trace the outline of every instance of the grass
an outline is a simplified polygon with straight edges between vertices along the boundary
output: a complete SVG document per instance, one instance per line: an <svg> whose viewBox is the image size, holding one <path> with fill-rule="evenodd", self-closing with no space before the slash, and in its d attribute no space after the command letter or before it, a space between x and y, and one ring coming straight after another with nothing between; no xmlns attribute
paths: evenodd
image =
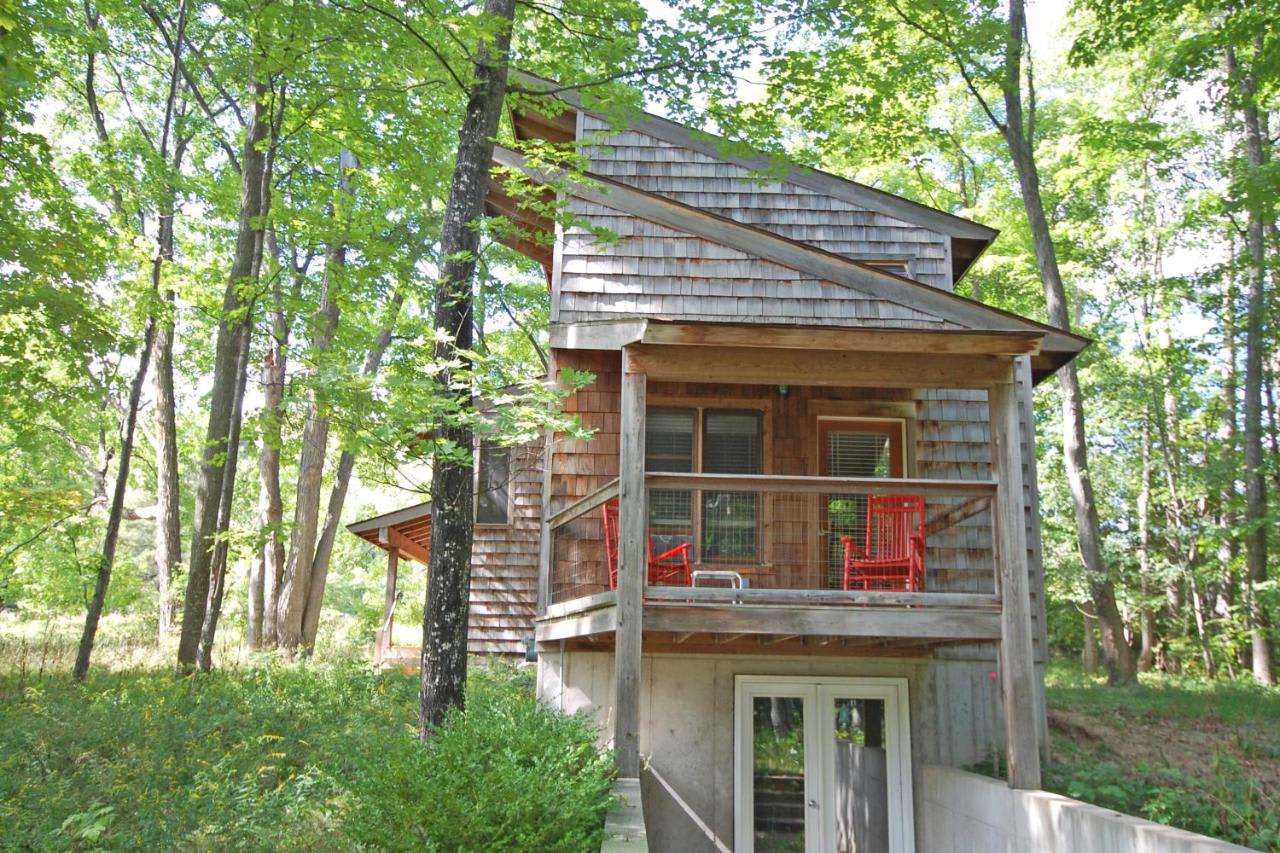
<svg viewBox="0 0 1280 853"><path fill-rule="evenodd" d="M531 674L509 666L472 666L467 713L452 715L425 749L416 738L417 678L394 673L374 674L365 665L344 661L284 666L262 656L227 653L222 669L199 677L174 678L168 654L137 642L137 626L118 622L105 632L97 660L122 667L97 666L83 686L71 682L56 626L35 628L37 642L6 623L0 629L0 850L334 850L401 849L452 851L597 850L604 810L608 807L612 760L595 747L595 731L584 719L560 716L541 707L532 696Z"/></svg>
<svg viewBox="0 0 1280 853"><path fill-rule="evenodd" d="M1047 789L1102 806L1263 850L1280 851L1280 690L1245 682L1207 681L1144 673L1137 688L1110 688L1103 679L1086 676L1074 663L1057 661L1047 667L1046 684L1052 742L1052 761L1045 766L1043 784Z"/></svg>

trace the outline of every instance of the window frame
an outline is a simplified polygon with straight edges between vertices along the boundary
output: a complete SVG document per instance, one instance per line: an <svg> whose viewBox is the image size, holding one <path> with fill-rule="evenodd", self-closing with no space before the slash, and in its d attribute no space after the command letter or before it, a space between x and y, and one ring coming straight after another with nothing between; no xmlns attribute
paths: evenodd
<svg viewBox="0 0 1280 853"><path fill-rule="evenodd" d="M757 414L760 422L760 476L771 475L773 467L773 429L774 401L768 398L710 398L657 395L650 395L646 409L646 425L650 414L661 412L690 412L694 413L692 473L703 473L703 461L705 418L707 411L749 411ZM752 568L769 566L767 533L771 520L770 501L760 500L757 512L757 531L756 554L751 557L730 557L707 559L702 552L703 520L703 489L691 489L691 540L694 546L694 563L700 565L719 565L734 564Z"/></svg>
<svg viewBox="0 0 1280 853"><path fill-rule="evenodd" d="M478 435L473 444L473 527L489 529L509 528L513 525L514 505L514 447L489 440ZM479 517L481 486L482 481L481 470L484 457L483 453L485 445L504 451L507 457L507 471L505 521L481 521Z"/></svg>

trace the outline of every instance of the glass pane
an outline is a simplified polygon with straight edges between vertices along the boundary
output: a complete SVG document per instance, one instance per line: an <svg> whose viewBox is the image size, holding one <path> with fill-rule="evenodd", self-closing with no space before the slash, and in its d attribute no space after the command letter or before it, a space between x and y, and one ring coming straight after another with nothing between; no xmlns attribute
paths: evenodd
<svg viewBox="0 0 1280 853"><path fill-rule="evenodd" d="M836 853L888 853L888 817L887 756L885 746L885 702L881 700L835 699L835 723L832 748L835 758Z"/></svg>
<svg viewBox="0 0 1280 853"><path fill-rule="evenodd" d="M758 494L739 492L704 492L703 497L703 522L701 556L703 560L755 559L758 554Z"/></svg>
<svg viewBox="0 0 1280 853"><path fill-rule="evenodd" d="M805 846L805 760L803 699L796 697L754 697L752 710L753 732L752 768L753 776L753 817L754 849L759 853L803 853Z"/></svg>
<svg viewBox="0 0 1280 853"><path fill-rule="evenodd" d="M647 471L686 473L693 471L693 447L694 415L693 411L650 411L646 415L645 467Z"/></svg>
<svg viewBox="0 0 1280 853"><path fill-rule="evenodd" d="M476 523L506 524L509 520L510 449L482 441L479 456L479 487L476 499Z"/></svg>
<svg viewBox="0 0 1280 853"><path fill-rule="evenodd" d="M704 418L703 472L723 474L757 474L761 472L761 420L759 412L723 411L706 411Z"/></svg>

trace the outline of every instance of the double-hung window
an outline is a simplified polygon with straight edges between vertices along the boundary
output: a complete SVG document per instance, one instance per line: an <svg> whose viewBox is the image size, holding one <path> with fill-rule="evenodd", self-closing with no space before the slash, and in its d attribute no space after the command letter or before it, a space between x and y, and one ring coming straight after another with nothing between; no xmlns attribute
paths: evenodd
<svg viewBox="0 0 1280 853"><path fill-rule="evenodd" d="M646 413L646 470L658 472L733 474L761 474L763 467L762 415L760 411L739 409L662 409ZM654 548L695 541L699 562L759 561L761 552L759 495L753 492L672 490L657 489L649 494L649 525Z"/></svg>
<svg viewBox="0 0 1280 853"><path fill-rule="evenodd" d="M480 524L506 525L510 520L510 448L482 439L479 444L475 498L475 523Z"/></svg>

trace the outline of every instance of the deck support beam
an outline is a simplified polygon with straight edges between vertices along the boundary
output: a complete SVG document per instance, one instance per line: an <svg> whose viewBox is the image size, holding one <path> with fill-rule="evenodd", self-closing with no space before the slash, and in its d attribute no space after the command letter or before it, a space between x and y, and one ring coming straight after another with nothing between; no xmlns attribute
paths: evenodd
<svg viewBox="0 0 1280 853"><path fill-rule="evenodd" d="M988 395L993 457L993 474L997 484L994 518L994 555L999 574L1002 601L1000 655L1001 685L1005 719L1009 786L1018 789L1040 788L1041 772L1038 745L1037 696L1033 651L1029 571L1028 567L1017 385L1013 380L1012 364L1008 381L990 385Z"/></svg>
<svg viewBox="0 0 1280 853"><path fill-rule="evenodd" d="M646 395L646 375L633 369L631 350L627 348L622 351L619 481L619 553L615 655L614 745L620 778L638 777L640 770L639 743L639 709L643 620L643 591L646 578L646 504L644 466Z"/></svg>
<svg viewBox="0 0 1280 853"><path fill-rule="evenodd" d="M393 644L393 618L396 596L398 573L399 551L391 547L387 552L387 570L382 624L377 637L377 647L375 651L375 664L379 664L386 652Z"/></svg>

